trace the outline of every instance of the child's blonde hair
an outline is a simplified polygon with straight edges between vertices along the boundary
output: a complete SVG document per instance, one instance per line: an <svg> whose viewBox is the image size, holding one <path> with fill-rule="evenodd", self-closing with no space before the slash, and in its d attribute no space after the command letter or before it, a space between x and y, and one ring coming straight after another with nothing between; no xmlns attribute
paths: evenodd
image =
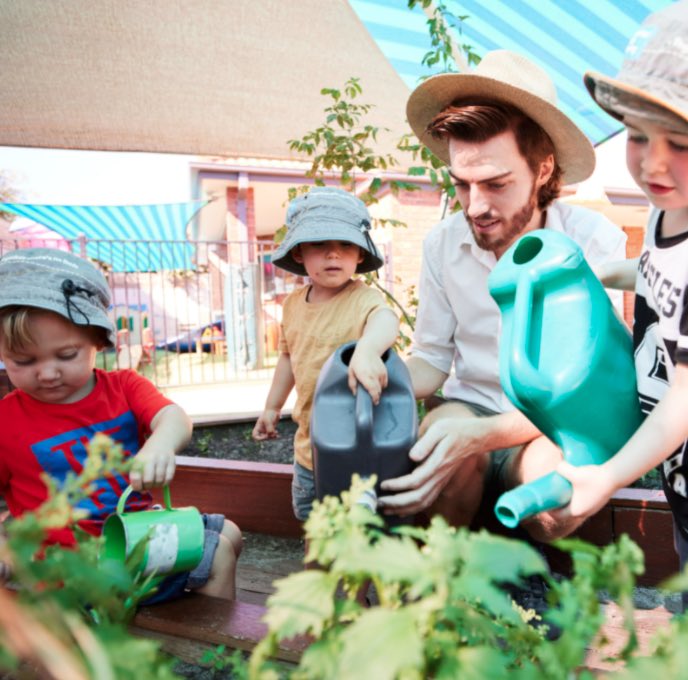
<svg viewBox="0 0 688 680"><path fill-rule="evenodd" d="M14 306L0 309L0 344L3 349L13 352L19 352L34 344L35 340L30 330L31 317L37 313L56 313L31 307ZM96 347L101 348L108 345L107 330L95 326L85 327L73 324L88 334L90 339Z"/></svg>

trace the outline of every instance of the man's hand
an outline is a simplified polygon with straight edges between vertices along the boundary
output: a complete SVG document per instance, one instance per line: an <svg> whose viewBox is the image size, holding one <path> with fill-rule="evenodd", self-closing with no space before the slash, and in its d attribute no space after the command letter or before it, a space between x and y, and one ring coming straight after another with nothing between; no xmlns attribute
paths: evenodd
<svg viewBox="0 0 688 680"><path fill-rule="evenodd" d="M130 474L130 484L137 491L167 485L172 481L176 469L175 454L173 450L165 448L158 448L150 439L140 450L136 456L134 464Z"/></svg>
<svg viewBox="0 0 688 680"><path fill-rule="evenodd" d="M355 396L358 382L368 391L374 404L378 404L380 400L382 391L388 385L388 376L386 367L379 354L362 340L359 340L349 364L348 373L348 385Z"/></svg>
<svg viewBox="0 0 688 680"><path fill-rule="evenodd" d="M280 410L270 409L265 409L257 420L252 432L252 438L256 441L260 441L279 437L276 427L280 418Z"/></svg>
<svg viewBox="0 0 688 680"><path fill-rule="evenodd" d="M481 446L487 418L443 418L435 421L413 447L409 453L410 459L421 464L411 473L399 478L383 481L380 487L384 490L395 494L379 498L379 505L389 514L410 515L425 509L432 505L456 473L461 464L469 457L482 452Z"/></svg>

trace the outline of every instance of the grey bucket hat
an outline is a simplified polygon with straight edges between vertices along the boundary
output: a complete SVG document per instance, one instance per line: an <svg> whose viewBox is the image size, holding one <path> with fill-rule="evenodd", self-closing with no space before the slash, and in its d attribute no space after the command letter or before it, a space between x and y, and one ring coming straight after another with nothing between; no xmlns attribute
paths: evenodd
<svg viewBox="0 0 688 680"><path fill-rule="evenodd" d="M115 328L108 315L108 307L111 301L110 290L104 275L89 262L71 253L52 248L30 248L12 251L0 257L0 309L10 306L31 307L51 311L61 315L79 326L96 326L106 330L109 343L115 345Z"/></svg>
<svg viewBox="0 0 688 680"><path fill-rule="evenodd" d="M382 266L383 260L370 235L371 219L365 204L355 196L343 190L329 187L315 187L305 194L291 201L288 208L286 218L287 234L271 258L274 265L298 275L308 276L303 264L294 261L291 249L302 243L336 240L353 243L362 249L364 257L355 270L359 273L371 272Z"/></svg>
<svg viewBox="0 0 688 680"><path fill-rule="evenodd" d="M595 72L587 72L584 77L585 85L598 105L617 119L622 120L628 114L660 121L660 124L677 126L679 130L688 130L688 1L682 0L649 15L628 43L620 70L615 78Z"/></svg>

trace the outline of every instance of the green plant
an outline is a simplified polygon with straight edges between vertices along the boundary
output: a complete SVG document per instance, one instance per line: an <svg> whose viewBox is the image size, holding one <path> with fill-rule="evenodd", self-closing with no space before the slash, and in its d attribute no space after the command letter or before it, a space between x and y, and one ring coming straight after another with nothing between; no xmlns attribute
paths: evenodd
<svg viewBox="0 0 688 680"><path fill-rule="evenodd" d="M354 101L363 93L359 78L351 77L345 84L342 90L334 88L323 88L320 93L331 98L331 102L324 110L326 116L325 123L301 138L289 140L289 148L312 158L311 166L305 175L313 179L316 185L324 185L327 174L337 178L343 188L352 192L356 190L356 172L384 171L399 165L398 161L389 154L376 154L371 147L377 140L380 128L364 122L364 118L370 112L371 105ZM375 177L359 197L368 205L377 201L377 194L382 186L382 180ZM389 184L393 191L418 189L415 184L395 180ZM290 198L294 198L300 191L307 190L308 186L290 189ZM395 220L383 220L384 224L402 224Z"/></svg>
<svg viewBox="0 0 688 680"><path fill-rule="evenodd" d="M384 530L382 519L358 501L374 482L355 480L350 491L316 504L306 526L309 549L306 561L317 563L322 570L310 569L276 582L277 591L268 600L268 635L255 650L249 664L251 678L277 677L270 659L279 640L305 634L314 639L290 677L297 678L478 678L505 677L506 672L517 678L593 677L580 669L587 649L605 619L596 592L605 587L622 606L629 630L633 630L631 597L635 575L643 570L642 552L628 537L603 549L575 540L560 541L558 546L573 556L574 576L560 583L550 580L553 610L550 619L564 631L557 642L548 642L534 612L521 612L506 596L502 586L532 574L547 574L541 556L526 544L488 534L453 529L437 516L427 528L406 527L390 534ZM368 580L374 585L380 604L366 608L357 603L356 593ZM627 658L636 646L633 635L622 657Z"/></svg>
<svg viewBox="0 0 688 680"><path fill-rule="evenodd" d="M247 666L241 651L235 649L232 653L227 653L225 645L221 645L214 649L207 650L201 658L201 664L207 667L213 671L213 676L224 677L222 678L230 677L234 680L247 680Z"/></svg>
<svg viewBox="0 0 688 680"><path fill-rule="evenodd" d="M101 540L76 530L77 544L71 549L42 545L46 532L72 526L85 514L77 508L79 501L89 495L93 480L113 473L126 471L132 464L123 460L121 448L103 435L97 435L88 446L89 455L79 476L70 474L59 488L47 475L44 480L49 490L48 500L36 510L10 522L7 528L7 540L0 549L0 559L11 564L18 587L17 598L11 598L0 588L0 668L15 669L23 661L27 666L25 677L90 678L105 680L126 677L143 677L164 680L175 678L170 662L162 658L157 643L132 637L125 626L133 615L138 601L150 592L150 580L136 575L145 545L141 545L124 565L98 562Z"/></svg>
<svg viewBox="0 0 688 680"><path fill-rule="evenodd" d="M421 63L429 67L435 67L441 63L441 72L455 72L458 61L463 67L478 64L480 59L470 44L464 42L459 47L455 43L450 29L454 29L456 35L462 36L463 32L462 27L463 22L470 18L467 14L457 16L447 9L444 0L408 0L408 8L412 10L417 6L422 7L429 16L426 22L431 40L432 49L423 56Z"/></svg>
<svg viewBox="0 0 688 680"><path fill-rule="evenodd" d="M201 454L205 454L209 451L210 445L213 439L213 435L209 430L199 436L197 444L198 449Z"/></svg>

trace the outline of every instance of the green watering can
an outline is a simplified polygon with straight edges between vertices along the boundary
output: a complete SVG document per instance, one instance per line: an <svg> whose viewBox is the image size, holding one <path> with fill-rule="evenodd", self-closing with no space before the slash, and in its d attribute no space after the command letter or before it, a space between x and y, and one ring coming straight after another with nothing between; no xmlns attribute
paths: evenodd
<svg viewBox="0 0 688 680"><path fill-rule="evenodd" d="M573 465L600 464L616 453L638 428L642 418L638 401L631 335L615 311L602 285L587 263L579 246L562 233L541 229L522 236L500 259L488 278L489 291L501 309L502 318L499 364L501 385L508 398L545 435L562 449L565 459ZM505 526L513 528L522 520L534 514L568 504L572 491L570 482L557 473L551 473L502 495L495 506L496 515Z"/></svg>
<svg viewBox="0 0 688 680"><path fill-rule="evenodd" d="M154 574L158 577L194 569L202 560L205 534L203 520L200 512L194 507L172 508L169 486L163 488L164 509L154 509L135 512L124 512L127 499L133 490L129 485L118 501L116 512L108 516L103 527L104 543L100 558L105 561L111 560L123 563L140 541L146 540L146 549L141 567L143 575Z"/></svg>

